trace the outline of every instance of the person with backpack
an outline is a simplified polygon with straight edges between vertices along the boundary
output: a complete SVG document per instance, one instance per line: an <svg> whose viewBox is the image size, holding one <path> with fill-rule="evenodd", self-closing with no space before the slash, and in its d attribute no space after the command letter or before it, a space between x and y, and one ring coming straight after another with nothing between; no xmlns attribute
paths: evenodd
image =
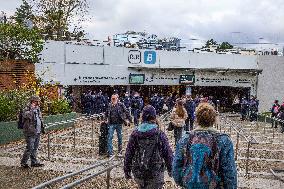
<svg viewBox="0 0 284 189"><path fill-rule="evenodd" d="M108 124L108 138L107 143L108 151L108 155L110 158L113 154L113 147L112 143L114 131L116 130L117 134L118 142L118 153L121 153L122 149L122 124L129 125L129 122L133 122L132 121L130 114L127 110L123 103L119 102L118 97L119 96L115 94L111 96L111 102L109 105L105 115L106 119L106 123Z"/></svg>
<svg viewBox="0 0 284 189"><path fill-rule="evenodd" d="M124 166L124 171L126 179L131 179L132 177L131 173L133 174L134 178L140 189L162 189L164 182L164 172L165 168L166 168L171 178L173 153L170 147L167 137L165 133L159 129L159 125L156 116L157 116L155 108L150 105L144 107L142 114L142 122L132 133L129 138L129 139L125 155Z"/></svg>
<svg viewBox="0 0 284 189"><path fill-rule="evenodd" d="M134 125L137 126L138 126L140 117L141 111L143 108L143 101L141 97L140 99L139 93L135 92L135 93L132 99L131 100L131 112L134 119Z"/></svg>
<svg viewBox="0 0 284 189"><path fill-rule="evenodd" d="M184 105L187 112L188 116L185 122L185 131L189 131L189 127L191 131L192 129L193 131L193 126L195 118L195 112L196 106L194 101L191 96L192 95L187 95L187 99L186 100L185 105Z"/></svg>
<svg viewBox="0 0 284 189"><path fill-rule="evenodd" d="M234 157L234 153L233 144L230 138L227 134L220 133L212 126L215 124L217 117L217 113L214 108L214 107L207 103L202 103L197 107L196 114L196 119L198 127L184 136L177 145L173 162L173 178L178 185L187 189L198 188L209 188L216 189L220 188L233 189L237 189L237 172Z"/></svg>
<svg viewBox="0 0 284 189"><path fill-rule="evenodd" d="M31 167L41 167L45 165L41 163L40 164L37 158L37 151L39 146L40 138L41 133L45 134L44 127L42 118L42 114L40 108L40 98L37 96L33 96L30 98L30 102L24 110L20 113L18 127L23 129L23 133L25 137L26 144L26 148L22 157L21 162L21 167L25 168L29 168L30 167L27 162L30 158L31 160Z"/></svg>
<svg viewBox="0 0 284 189"><path fill-rule="evenodd" d="M271 109L271 117L272 119L277 117L278 113L279 113L280 105L278 100L275 100L273 105ZM277 128L277 122L275 122L275 126L274 123L272 120L272 128L273 126L276 128Z"/></svg>
<svg viewBox="0 0 284 189"><path fill-rule="evenodd" d="M171 120L171 124L172 123L174 127L174 132L175 144L175 146L180 139L181 139L182 135L183 128L185 127L185 122L188 116L188 114L186 110L183 105L183 101L180 99L178 99L175 107L172 111L170 116Z"/></svg>

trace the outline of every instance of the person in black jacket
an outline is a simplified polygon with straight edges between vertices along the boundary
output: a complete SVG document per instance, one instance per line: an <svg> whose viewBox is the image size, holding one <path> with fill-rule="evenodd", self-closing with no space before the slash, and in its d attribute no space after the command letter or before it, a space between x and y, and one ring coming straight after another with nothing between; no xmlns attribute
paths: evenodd
<svg viewBox="0 0 284 189"><path fill-rule="evenodd" d="M129 126L129 122L132 122L132 120L128 110L126 108L124 104L118 101L118 95L113 94L111 98L111 102L108 107L106 113L106 121L108 124L109 129L108 130L108 145L107 143L108 149L108 155L109 157L113 155L113 148L112 141L114 132L116 129L118 140L118 152L120 153L122 150L122 124L124 123Z"/></svg>

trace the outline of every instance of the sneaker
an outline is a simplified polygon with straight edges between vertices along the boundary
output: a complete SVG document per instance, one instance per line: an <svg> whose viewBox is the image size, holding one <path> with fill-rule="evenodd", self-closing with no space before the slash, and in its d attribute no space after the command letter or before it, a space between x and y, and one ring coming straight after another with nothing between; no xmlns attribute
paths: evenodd
<svg viewBox="0 0 284 189"><path fill-rule="evenodd" d="M32 164L31 167L43 167L45 165L41 163L35 163L37 164Z"/></svg>
<svg viewBox="0 0 284 189"><path fill-rule="evenodd" d="M26 169L31 167L27 164L21 164L21 167Z"/></svg>

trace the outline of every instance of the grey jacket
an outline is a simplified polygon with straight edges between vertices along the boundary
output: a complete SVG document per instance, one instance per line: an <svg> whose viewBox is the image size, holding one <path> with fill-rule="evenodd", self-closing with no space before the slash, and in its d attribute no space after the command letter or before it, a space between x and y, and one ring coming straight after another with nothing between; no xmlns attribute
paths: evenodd
<svg viewBox="0 0 284 189"><path fill-rule="evenodd" d="M25 136L33 136L37 134L36 127L36 122L33 109L32 108L30 103L23 111L23 132ZM44 132L44 126L42 117L42 113L41 113L40 109L38 109L39 113L39 117L41 121L41 130L43 134Z"/></svg>

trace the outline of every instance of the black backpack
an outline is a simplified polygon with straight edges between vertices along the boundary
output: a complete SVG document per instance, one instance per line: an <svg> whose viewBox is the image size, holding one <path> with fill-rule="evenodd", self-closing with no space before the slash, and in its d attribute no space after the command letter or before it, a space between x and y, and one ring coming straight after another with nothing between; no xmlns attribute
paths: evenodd
<svg viewBox="0 0 284 189"><path fill-rule="evenodd" d="M136 143L137 149L136 147L135 152L133 160L133 168L132 170L133 174L136 178L143 179L148 178L146 179L151 179L155 177L155 173L158 173L164 170L164 163L159 150L159 145L160 132L159 131L156 135L148 138L137 138Z"/></svg>
<svg viewBox="0 0 284 189"><path fill-rule="evenodd" d="M18 129L23 129L24 122L23 115L23 110L20 110L18 117L18 123L17 121Z"/></svg>

